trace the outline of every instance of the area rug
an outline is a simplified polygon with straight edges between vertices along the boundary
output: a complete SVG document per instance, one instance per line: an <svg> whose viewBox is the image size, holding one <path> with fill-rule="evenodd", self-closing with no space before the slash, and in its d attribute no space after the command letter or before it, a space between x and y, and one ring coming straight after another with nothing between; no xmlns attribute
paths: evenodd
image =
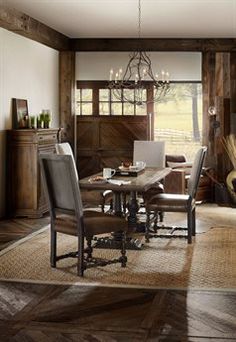
<svg viewBox="0 0 236 342"><path fill-rule="evenodd" d="M188 245L186 240L177 238L167 239L152 239L149 244L145 244L142 251L127 251L128 261L126 268L121 268L119 263L103 267L99 267L86 270L83 278L76 276L76 259L65 259L58 262L56 270L51 268L49 262L49 229L47 228L29 238L17 243L6 250L0 255L0 279L5 280L70 284L83 284L122 285L148 287L184 289L188 288L231 289L236 289L236 228L218 227L211 229L205 233L197 235L192 245ZM64 253L69 251L76 250L76 238L59 234L58 243L58 253ZM106 258L119 256L119 250L94 249L94 256Z"/></svg>

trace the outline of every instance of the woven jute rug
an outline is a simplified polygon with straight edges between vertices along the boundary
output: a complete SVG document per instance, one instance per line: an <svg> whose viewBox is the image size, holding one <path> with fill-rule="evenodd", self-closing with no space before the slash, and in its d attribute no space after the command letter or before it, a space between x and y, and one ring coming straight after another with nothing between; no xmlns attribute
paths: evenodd
<svg viewBox="0 0 236 342"><path fill-rule="evenodd" d="M65 259L58 262L56 270L51 268L49 262L49 232L48 228L12 246L0 254L0 276L1 280L25 281L70 284L86 283L108 285L121 285L166 288L211 288L236 289L236 229L227 227L211 228L205 233L197 235L192 245L188 245L186 240L174 238L170 239L152 239L149 244L145 244L142 251L127 251L128 261L126 268L121 268L119 263L103 267L99 267L86 270L83 278L76 276L76 259ZM76 238L59 234L58 243L58 253L65 253L76 249ZM94 256L108 258L119 256L119 250L110 250L94 249Z"/></svg>

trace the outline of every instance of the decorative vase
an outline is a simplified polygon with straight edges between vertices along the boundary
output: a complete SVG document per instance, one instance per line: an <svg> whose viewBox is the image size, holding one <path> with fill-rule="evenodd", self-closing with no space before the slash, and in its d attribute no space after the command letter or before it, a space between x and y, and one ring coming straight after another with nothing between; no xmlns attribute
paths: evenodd
<svg viewBox="0 0 236 342"><path fill-rule="evenodd" d="M233 203L236 204L236 192L233 185L233 180L235 180L236 178L236 171L234 168L228 175L226 179L226 184L231 198Z"/></svg>

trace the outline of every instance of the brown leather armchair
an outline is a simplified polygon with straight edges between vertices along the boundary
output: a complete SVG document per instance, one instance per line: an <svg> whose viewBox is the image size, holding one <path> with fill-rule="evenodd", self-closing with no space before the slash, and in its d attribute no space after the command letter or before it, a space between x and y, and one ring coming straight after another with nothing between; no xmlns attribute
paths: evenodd
<svg viewBox="0 0 236 342"><path fill-rule="evenodd" d="M190 174L192 163L188 163L184 155L166 155L166 167L172 167L172 171L165 179L165 185L164 183L166 193L183 194L187 192ZM208 175L209 171L211 174L212 170L204 167L200 178L197 192L196 197L196 201L212 201L212 183L211 179Z"/></svg>

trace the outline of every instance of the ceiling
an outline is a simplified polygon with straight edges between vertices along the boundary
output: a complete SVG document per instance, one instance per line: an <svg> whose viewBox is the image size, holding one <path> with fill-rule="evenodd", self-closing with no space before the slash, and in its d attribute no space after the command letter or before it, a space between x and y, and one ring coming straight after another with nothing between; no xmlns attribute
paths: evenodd
<svg viewBox="0 0 236 342"><path fill-rule="evenodd" d="M40 0L3 0L3 2L12 7L27 14L71 38L133 38L138 37L138 0ZM236 38L236 0L141 0L142 15L141 22L141 38Z"/></svg>

